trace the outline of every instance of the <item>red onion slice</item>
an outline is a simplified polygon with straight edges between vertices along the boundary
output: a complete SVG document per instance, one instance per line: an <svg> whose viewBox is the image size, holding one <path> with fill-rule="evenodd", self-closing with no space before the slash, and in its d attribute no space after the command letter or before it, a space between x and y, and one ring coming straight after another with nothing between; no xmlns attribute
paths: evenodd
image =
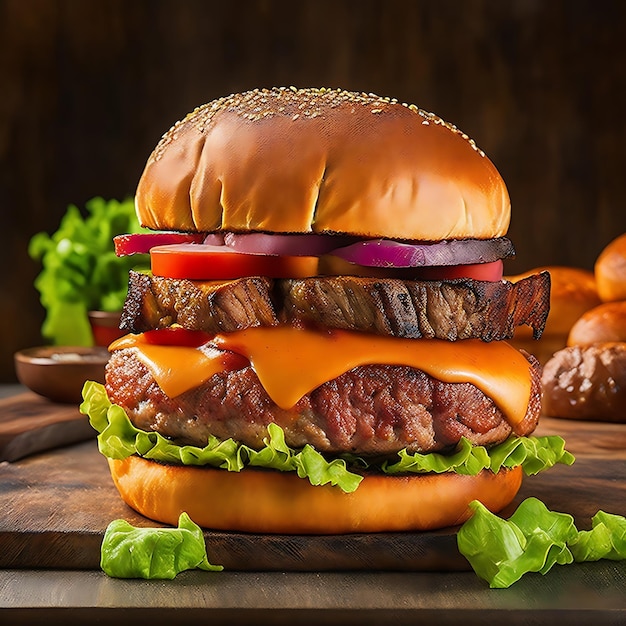
<svg viewBox="0 0 626 626"><path fill-rule="evenodd" d="M220 246L224 245L224 233L209 233L202 242L204 245Z"/></svg>
<svg viewBox="0 0 626 626"><path fill-rule="evenodd" d="M166 245L186 243L199 243L203 241L204 235L200 233L187 233L159 231L160 232L136 233L124 234L113 237L115 253L119 257L137 254L149 253L151 248L160 245Z"/></svg>
<svg viewBox="0 0 626 626"><path fill-rule="evenodd" d="M311 233L292 234L244 233L224 233L224 243L235 251L244 253L289 256L320 256L328 253L339 247L348 246L359 239L349 236Z"/></svg>
<svg viewBox="0 0 626 626"><path fill-rule="evenodd" d="M383 239L363 241L331 251L333 255L360 266L391 268L462 265L492 262L501 259L514 256L515 252L511 241L504 237L488 240L449 240L425 244L409 244Z"/></svg>
<svg viewBox="0 0 626 626"><path fill-rule="evenodd" d="M248 233L205 233L155 232L115 236L115 248L118 256L148 252L155 246L188 243L222 247L229 251L256 255L321 257L328 254L360 266L376 268L417 268L421 267L465 265L493 262L516 254L509 239L503 237L490 240L449 240L433 243L408 244L386 239L360 240L355 236L311 233L292 234Z"/></svg>

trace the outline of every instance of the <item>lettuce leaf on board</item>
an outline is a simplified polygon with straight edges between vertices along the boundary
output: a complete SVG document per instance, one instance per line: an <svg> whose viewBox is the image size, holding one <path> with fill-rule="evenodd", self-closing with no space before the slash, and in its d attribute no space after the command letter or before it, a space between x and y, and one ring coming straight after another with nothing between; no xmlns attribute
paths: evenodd
<svg viewBox="0 0 626 626"><path fill-rule="evenodd" d="M103 385L88 380L83 389L83 401L79 410L90 417L91 426L98 432L98 444L100 452L109 458L122 459L135 454L153 460L190 465L206 465L239 472L247 465L294 472L314 485L332 484L349 493L357 489L362 477L359 473L350 470L346 459L337 458L330 461L309 445L297 451L286 445L283 430L276 424L269 424L264 448L256 450L230 439L223 441L211 436L205 447L180 446L155 432L146 432L135 427L121 407L110 403ZM572 464L575 458L564 449L564 442L559 436L514 438L490 449L472 445L466 438L461 441L456 452L449 455L400 452L398 463L386 463L377 469L390 474L399 473L454 472L474 475L487 468L495 472L502 467L510 468L520 465L527 471L528 466L534 473L558 463ZM362 458L352 465L368 469L368 465Z"/></svg>
<svg viewBox="0 0 626 626"><path fill-rule="evenodd" d="M203 532L184 512L179 516L178 528L138 528L121 519L111 522L106 530L101 547L101 568L109 576L119 578L174 579L179 572L196 568L207 571L222 571L223 566L209 564Z"/></svg>
<svg viewBox="0 0 626 626"><path fill-rule="evenodd" d="M491 588L507 588L520 579L524 574L534 572L545 574L555 565L566 565L574 562L593 561L603 558L618 560L626 560L626 518L599 511L592 520L593 528L589 531L577 531L572 515L550 511L539 499L527 497L509 519L505 520L492 513L479 501L471 502L473 516L458 530L457 543L459 550L468 560L477 575L488 582Z"/></svg>
<svg viewBox="0 0 626 626"><path fill-rule="evenodd" d="M592 529L588 531L581 531L575 540L569 546L576 561L596 561L601 559L616 560L626 560L626 517L599 511L592 519Z"/></svg>

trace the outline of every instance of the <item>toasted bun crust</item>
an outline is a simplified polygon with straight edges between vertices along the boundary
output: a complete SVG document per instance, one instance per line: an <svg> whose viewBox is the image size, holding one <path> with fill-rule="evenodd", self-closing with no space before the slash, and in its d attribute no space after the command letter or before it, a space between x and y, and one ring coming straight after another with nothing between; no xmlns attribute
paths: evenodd
<svg viewBox="0 0 626 626"><path fill-rule="evenodd" d="M543 396L542 409L546 416L597 421L626 422L626 342L609 342L583 346L578 345L565 348L557 352L545 365L542 376Z"/></svg>
<svg viewBox="0 0 626 626"><path fill-rule="evenodd" d="M134 509L148 518L175 526L181 512L185 511L200 526L213 529L260 533L301 534L329 534L437 529L462 523L471 515L468 504L478 498L493 512L500 511L512 501L521 486L522 472L520 467L495 474L487 470L476 476L445 474L407 477L367 476L354 493L347 494L332 486L314 487L294 474L275 471L248 469L238 473L219 469L165 465L133 456L123 460L109 460L111 474L123 500Z"/></svg>
<svg viewBox="0 0 626 626"><path fill-rule="evenodd" d="M536 356L541 363L545 363L554 353L566 346L568 335L572 327L583 314L601 303L597 290L595 278L593 272L581 268L558 266L545 266L514 276L506 278L512 282L516 282L525 277L543 271L549 271L551 279L550 300L550 310L543 334L540 340L536 341L532 339L532 330L526 326L521 326L517 328L512 342L516 347L524 349Z"/></svg>
<svg viewBox="0 0 626 626"><path fill-rule="evenodd" d="M567 345L587 345L605 342L626 342L626 300L622 301L608 302L593 308L583 314L572 327L568 336Z"/></svg>
<svg viewBox="0 0 626 626"><path fill-rule="evenodd" d="M189 231L262 231L287 233L326 232L347 233L361 236L424 240L500 237L506 233L510 218L510 203L506 186L493 164L466 134L432 114L387 98L338 90L294 89L283 88L234 94L199 107L175 125L162 138L149 159L137 188L136 203L140 223L150 228Z"/></svg>
<svg viewBox="0 0 626 626"><path fill-rule="evenodd" d="M606 246L597 259L594 267L594 271L599 295L603 301L607 302L621 300L626 300L626 233L624 233Z"/></svg>

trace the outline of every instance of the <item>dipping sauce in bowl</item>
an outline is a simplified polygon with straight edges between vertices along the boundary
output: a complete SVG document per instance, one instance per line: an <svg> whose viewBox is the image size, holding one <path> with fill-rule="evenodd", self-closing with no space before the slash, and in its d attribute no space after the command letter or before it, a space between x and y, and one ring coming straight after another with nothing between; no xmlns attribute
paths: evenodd
<svg viewBox="0 0 626 626"><path fill-rule="evenodd" d="M44 346L25 349L14 354L15 369L18 380L34 392L55 402L66 403L80 403L82 399L81 392L85 381L92 380L103 383L105 367L110 355L107 349L103 347Z"/></svg>
<svg viewBox="0 0 626 626"><path fill-rule="evenodd" d="M119 328L121 312L89 311L88 316L92 331L95 345L106 347L113 342L127 333Z"/></svg>

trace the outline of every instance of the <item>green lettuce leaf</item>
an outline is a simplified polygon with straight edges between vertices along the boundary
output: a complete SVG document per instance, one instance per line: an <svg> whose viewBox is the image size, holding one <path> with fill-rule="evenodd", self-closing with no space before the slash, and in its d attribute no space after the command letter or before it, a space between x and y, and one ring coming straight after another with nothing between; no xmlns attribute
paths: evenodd
<svg viewBox="0 0 626 626"><path fill-rule="evenodd" d="M510 438L490 451L490 469L496 473L503 467L511 468L522 464L525 475L534 475L551 467L558 463L561 464L572 465L575 460L574 456L565 449L565 441L560 436L547 436L539 437L529 436L531 437Z"/></svg>
<svg viewBox="0 0 626 626"><path fill-rule="evenodd" d="M120 257L115 254L113 239L115 235L145 231L139 225L132 197L121 202L96 197L88 201L83 213L74 205L70 205L62 219L56 232L51 235L44 232L37 233L30 239L28 251L31 258L41 263L42 268L34 284L40 295L40 300L47 313L41 330L44 337L57 345L92 345L93 339L87 312L91 310L120 311L126 296L128 284L128 273L131 268L139 270L149 268L146 254Z"/></svg>
<svg viewBox="0 0 626 626"><path fill-rule="evenodd" d="M383 469L386 473L393 474L410 472L415 473L440 473L451 471L461 474L475 475L490 466L490 455L484 447L474 447L469 440L463 438L454 454L445 455L437 453L411 453L404 450L399 452L400 461L393 463L385 463Z"/></svg>
<svg viewBox="0 0 626 626"><path fill-rule="evenodd" d="M188 445L179 446L156 432L146 432L135 427L121 407L111 404L102 385L89 380L83 387L83 400L80 411L89 416L91 425L98 433L98 444L100 452L109 458L120 459L136 454L148 459L188 465L205 465L222 468L231 471L240 471L247 465L296 472L302 478L306 478L314 485L332 484L349 493L357 488L363 477L349 471L345 462L339 458L329 462L309 445L297 452L286 445L282 429L276 424L268 425L268 436L264 440L265 447L259 451L229 439L224 441L211 436L206 446L202 448Z"/></svg>
<svg viewBox="0 0 626 626"><path fill-rule="evenodd" d="M284 432L278 425L270 423L262 450L256 450L230 439L224 441L211 436L205 447L180 446L155 432L146 432L135 427L121 407L111 404L102 385L88 380L83 389L83 401L80 410L89 416L91 425L98 433L99 452L110 458L121 459L136 454L148 459L178 464L211 466L240 472L246 465L294 472L314 485L332 484L349 493L358 488L363 476L348 468L375 469L390 474L406 473L451 472L474 475L486 468L496 472L502 467L512 468L521 465L526 473L534 473L558 463L572 464L575 458L564 449L564 441L557 436L543 437L513 438L489 450L480 446L474 446L466 439L462 439L455 453L446 455L434 453L427 454L400 452L396 463L385 462L381 467L374 467L361 458L337 458L330 461L308 444L298 451L291 448L285 442Z"/></svg>
<svg viewBox="0 0 626 626"><path fill-rule="evenodd" d="M593 529L589 531L578 531L571 515L551 511L537 498L526 498L509 519L505 520L492 513L480 501L474 501L470 505L474 515L458 530L457 543L459 550L468 560L477 575L487 581L491 588L508 588L526 573L535 572L545 575L553 566L607 558L617 560L626 559L626 518L599 511L593 519Z"/></svg>
<svg viewBox="0 0 626 626"><path fill-rule="evenodd" d="M124 520L119 519L110 523L106 530L101 547L101 568L107 575L117 578L172 579L180 572L196 568L207 571L223 571L223 566L209 564L202 530L192 521L186 513L181 513L177 528L136 528Z"/></svg>
<svg viewBox="0 0 626 626"><path fill-rule="evenodd" d="M592 529L588 531L581 531L575 541L571 543L570 548L576 561L596 561L601 559L616 560L626 560L626 517L607 513L600 510L592 519Z"/></svg>
<svg viewBox="0 0 626 626"><path fill-rule="evenodd" d="M412 472L417 473L453 471L460 474L476 475L485 468L497 473L502 467L510 469L521 465L525 474L530 475L548 469L557 463L571 465L575 460L574 456L564 449L565 441L559 436L531 437L512 437L488 450L481 446L474 446L463 437L454 454L445 455L434 453L425 454L402 451L399 454L400 459L397 463L384 465L383 470L390 474Z"/></svg>

